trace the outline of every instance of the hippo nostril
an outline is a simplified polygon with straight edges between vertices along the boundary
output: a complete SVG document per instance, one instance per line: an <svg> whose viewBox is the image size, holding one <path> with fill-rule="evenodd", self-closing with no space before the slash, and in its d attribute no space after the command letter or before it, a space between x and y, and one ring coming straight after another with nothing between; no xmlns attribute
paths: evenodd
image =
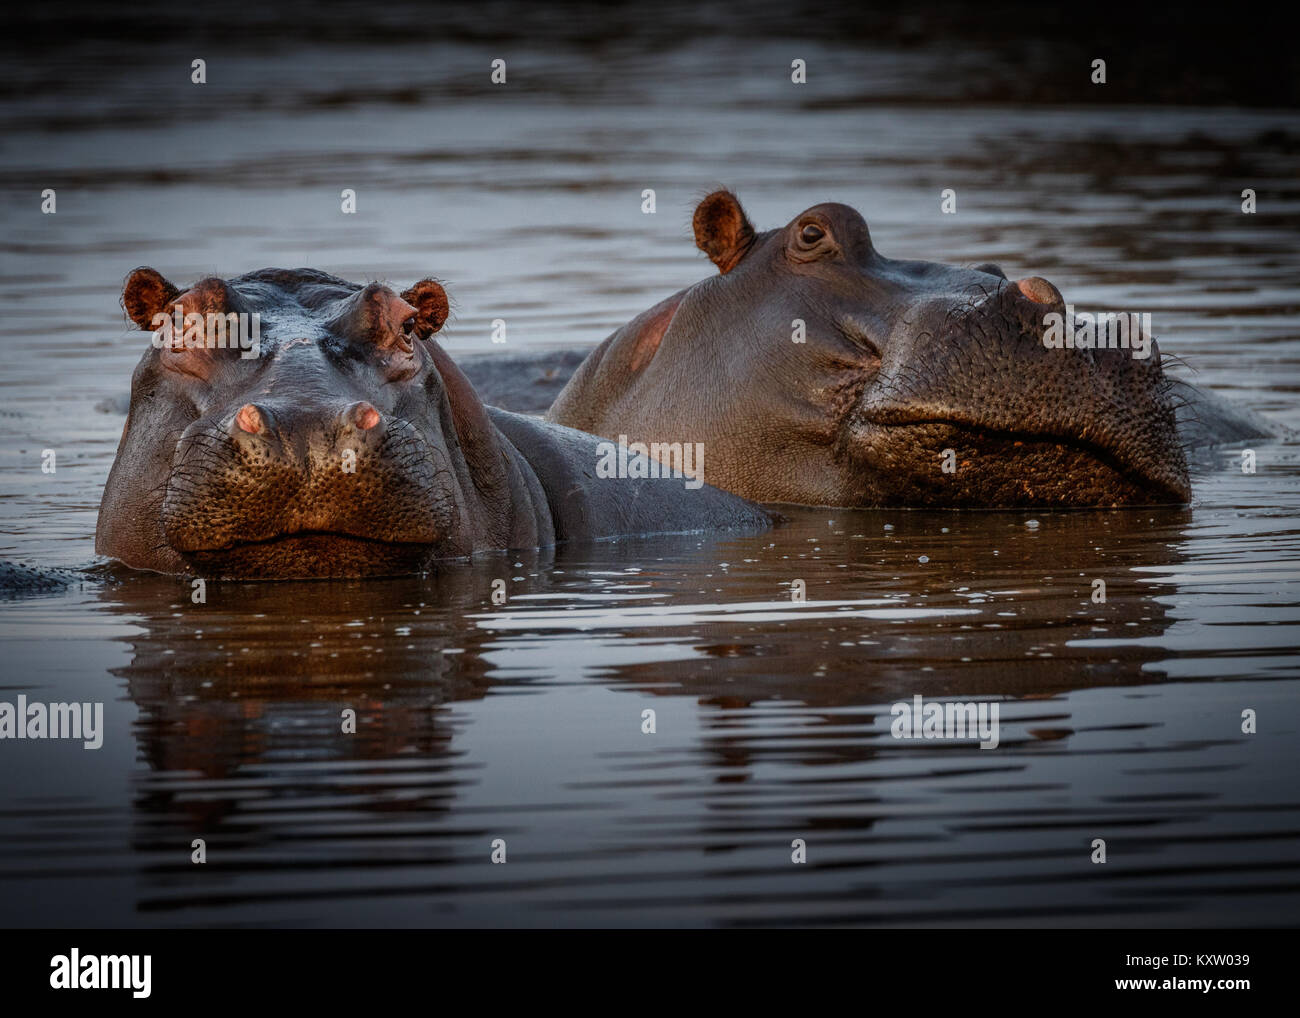
<svg viewBox="0 0 1300 1018"><path fill-rule="evenodd" d="M361 402L352 406L345 415L345 419L356 426L359 430L368 431L374 428L380 423L381 415L369 402Z"/></svg>
<svg viewBox="0 0 1300 1018"><path fill-rule="evenodd" d="M1063 299L1058 289L1051 283L1041 277L1027 277L1020 280L1016 285L1022 295L1036 303L1043 304L1063 304Z"/></svg>
<svg viewBox="0 0 1300 1018"><path fill-rule="evenodd" d="M250 434L258 434L267 429L267 417L265 411L253 404L245 404L235 415L234 423L241 430Z"/></svg>

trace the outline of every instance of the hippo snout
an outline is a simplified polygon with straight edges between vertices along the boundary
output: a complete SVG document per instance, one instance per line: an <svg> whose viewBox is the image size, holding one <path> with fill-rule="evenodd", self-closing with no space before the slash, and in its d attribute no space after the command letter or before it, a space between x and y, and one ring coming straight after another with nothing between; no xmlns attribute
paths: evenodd
<svg viewBox="0 0 1300 1018"><path fill-rule="evenodd" d="M942 297L919 304L891 337L877 378L864 394L856 419L858 446L875 472L888 465L892 486L884 500L944 504L1082 504L1105 505L1182 503L1191 496L1187 468L1178 437L1169 384L1161 369L1159 349L1143 316L1077 312L1048 279L1032 276L980 291L960 305ZM933 463L948 463L940 484L933 483Z"/></svg>
<svg viewBox="0 0 1300 1018"><path fill-rule="evenodd" d="M162 509L168 544L197 563L217 565L253 546L264 556L268 542L310 542L316 555L322 542L362 541L409 547L434 545L452 524L453 498L442 486L439 467L443 454L406 421L384 416L369 400L354 400L313 407L283 401L253 400L187 429L178 443Z"/></svg>

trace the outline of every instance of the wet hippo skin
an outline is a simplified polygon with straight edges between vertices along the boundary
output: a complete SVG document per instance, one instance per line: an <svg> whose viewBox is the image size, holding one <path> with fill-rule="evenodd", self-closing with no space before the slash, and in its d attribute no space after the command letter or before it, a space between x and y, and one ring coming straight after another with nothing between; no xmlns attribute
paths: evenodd
<svg viewBox="0 0 1300 1018"><path fill-rule="evenodd" d="M434 561L481 552L647 533L766 528L773 515L730 494L676 477L598 476L599 438L488 407L433 337L448 317L448 297L440 284L428 278L399 294L380 284L358 285L311 269L264 269L231 279L205 278L183 292L151 268L131 273L122 296L131 321L154 334L133 375L128 417L99 510L95 551L134 568L217 577L272 578L389 575L421 571ZM244 345L186 341L183 331L164 332L169 320L183 323L187 314L258 323L255 343L243 332Z"/></svg>
<svg viewBox="0 0 1300 1018"><path fill-rule="evenodd" d="M874 249L865 219L848 205L814 205L780 228L757 233L733 194L720 190L702 200L693 216L696 244L716 264L719 273L673 295L616 331L589 355L551 405L547 419L587 432L637 441L700 441L708 451L708 481L753 500L844 507L901 506L931 507L1110 506L1184 503L1191 497L1185 448L1267 436L1268 422L1164 374L1158 344L1149 335L1131 349L1057 349L1044 344L1049 314L1065 315L1065 302L1055 286L1038 276L1010 282L995 264L973 268L887 258Z"/></svg>

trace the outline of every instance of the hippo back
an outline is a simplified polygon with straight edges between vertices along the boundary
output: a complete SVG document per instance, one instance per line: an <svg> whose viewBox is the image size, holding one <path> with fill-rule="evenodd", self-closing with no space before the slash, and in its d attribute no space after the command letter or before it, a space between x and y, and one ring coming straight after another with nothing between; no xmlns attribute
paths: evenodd
<svg viewBox="0 0 1300 1018"><path fill-rule="evenodd" d="M539 419L491 407L487 408L493 424L529 464L545 490L554 523L556 541L585 540L613 536L696 532L706 530L764 530L780 517L751 502L706 484L691 488L682 477L620 477L616 479L600 476L597 467L610 443L595 436Z"/></svg>

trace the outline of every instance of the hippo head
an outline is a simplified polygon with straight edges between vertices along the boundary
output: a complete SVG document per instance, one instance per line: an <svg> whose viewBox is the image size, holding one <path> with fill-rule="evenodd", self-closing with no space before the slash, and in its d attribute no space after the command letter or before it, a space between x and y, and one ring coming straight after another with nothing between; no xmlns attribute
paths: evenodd
<svg viewBox="0 0 1300 1018"><path fill-rule="evenodd" d="M665 300L611 336L584 364L550 412L553 420L607 436L646 442L698 441L708 448L708 482L753 499L818 505L976 507L1121 505L1183 503L1189 499L1188 475L1158 348L1148 334L1132 336L1128 348L1074 349L1072 323L1057 288L1037 276L1011 283L995 264L968 269L938 263L889 259L875 251L864 217L845 204L816 204L779 229L756 233L734 195L722 190L703 199L694 215L695 240L721 272ZM1047 345L1067 332L1071 346Z"/></svg>
<svg viewBox="0 0 1300 1018"><path fill-rule="evenodd" d="M398 294L379 284L361 286L317 271L266 269L231 279L207 278L183 292L152 269L142 267L127 278L122 301L131 320L154 333L134 373L128 417L102 501L95 550L137 568L220 577L261 578L384 575L419 571L435 558L467 555L477 547L536 543L536 534L513 533L497 436L473 390L432 337L448 318L448 300L442 286L429 278Z"/></svg>

